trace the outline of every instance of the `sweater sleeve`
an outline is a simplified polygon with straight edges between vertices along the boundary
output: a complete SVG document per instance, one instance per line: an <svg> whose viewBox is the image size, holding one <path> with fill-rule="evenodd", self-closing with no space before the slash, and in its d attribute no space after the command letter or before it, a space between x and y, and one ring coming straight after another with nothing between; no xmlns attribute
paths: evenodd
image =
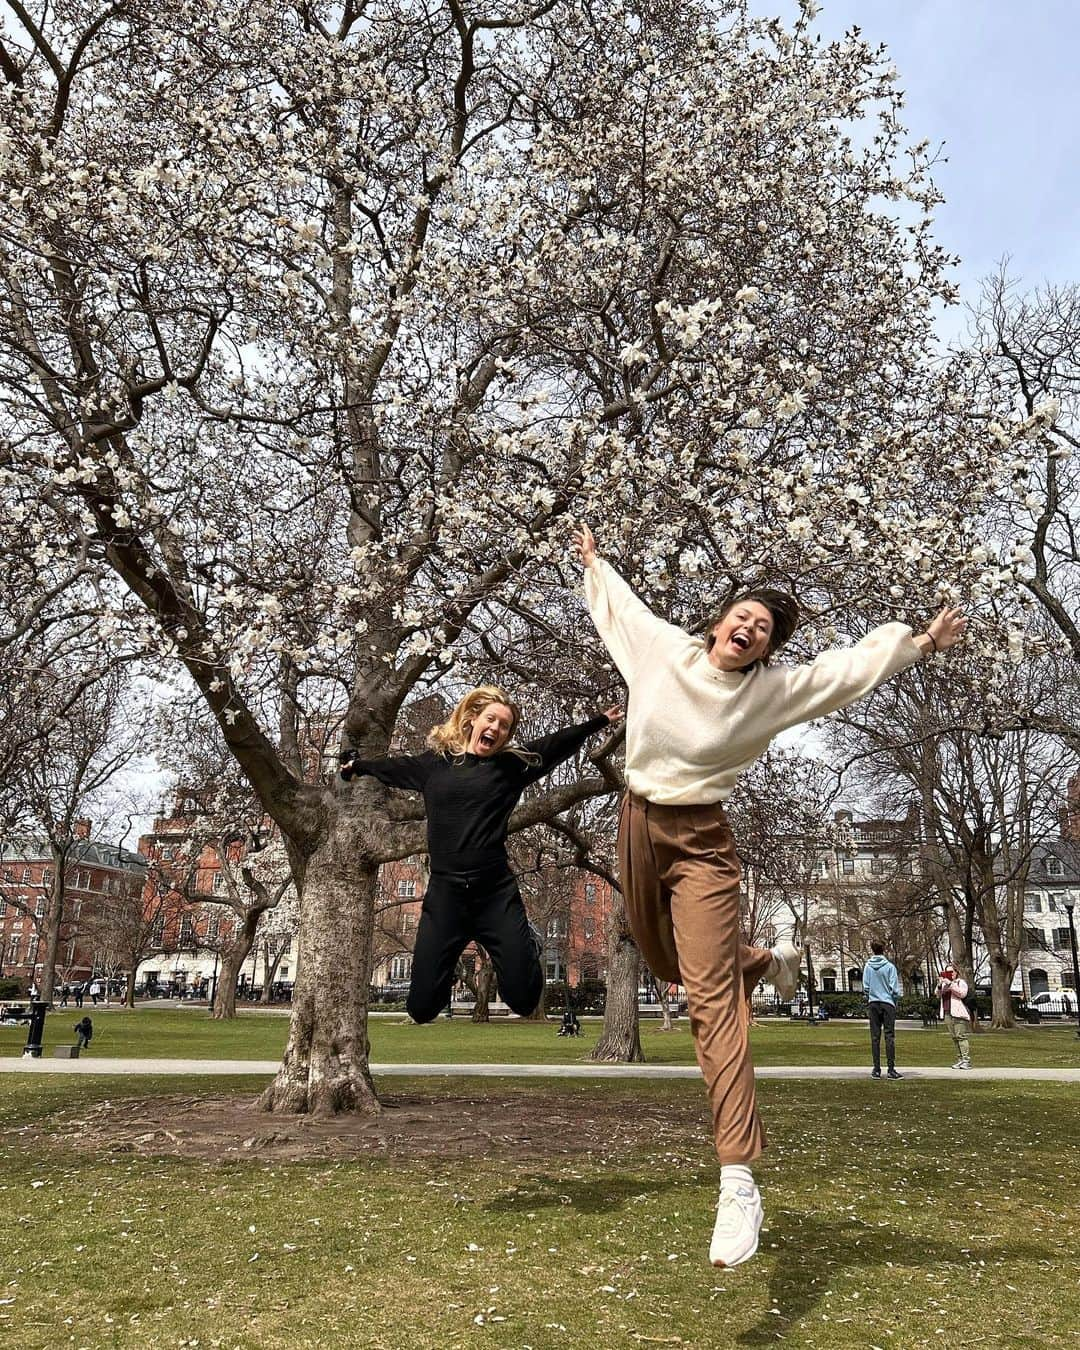
<svg viewBox="0 0 1080 1350"><path fill-rule="evenodd" d="M782 682L781 730L817 718L853 703L866 696L887 679L921 659L922 653L913 640L911 628L899 623L889 623L873 630L852 647L825 651L812 662L795 668L781 669L776 672Z"/></svg>
<svg viewBox="0 0 1080 1350"><path fill-rule="evenodd" d="M560 763L568 759L594 734L608 725L608 718L602 714L584 723L565 728L549 735L524 743L523 748L540 757L540 763L526 765L522 780L527 784L539 780Z"/></svg>
<svg viewBox="0 0 1080 1350"><path fill-rule="evenodd" d="M665 636L683 643L690 640L685 632L654 615L612 567L597 556L591 565L585 569L585 594L592 619L611 656L624 679L629 686L641 661L655 641Z"/></svg>
<svg viewBox="0 0 1080 1350"><path fill-rule="evenodd" d="M370 776L388 786L402 789L423 790L434 763L434 755L430 751L418 756L401 756L370 760L354 758L342 765L342 777L348 781L355 777L363 775Z"/></svg>

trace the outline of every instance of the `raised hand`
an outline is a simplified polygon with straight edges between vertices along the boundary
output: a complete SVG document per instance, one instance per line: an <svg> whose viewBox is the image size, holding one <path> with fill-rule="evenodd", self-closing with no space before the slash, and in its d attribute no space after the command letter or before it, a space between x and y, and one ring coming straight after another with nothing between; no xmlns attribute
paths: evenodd
<svg viewBox="0 0 1080 1350"><path fill-rule="evenodd" d="M961 640L968 622L960 607L946 607L939 612L927 627L927 631L933 642L936 650L941 651L947 650Z"/></svg>
<svg viewBox="0 0 1080 1350"><path fill-rule="evenodd" d="M609 724L617 724L624 716L624 711L620 705L614 705L603 711L603 715L608 719Z"/></svg>
<svg viewBox="0 0 1080 1350"><path fill-rule="evenodd" d="M590 567L596 557L595 539L590 529L586 524L582 523L572 534L572 546L578 557L583 567Z"/></svg>

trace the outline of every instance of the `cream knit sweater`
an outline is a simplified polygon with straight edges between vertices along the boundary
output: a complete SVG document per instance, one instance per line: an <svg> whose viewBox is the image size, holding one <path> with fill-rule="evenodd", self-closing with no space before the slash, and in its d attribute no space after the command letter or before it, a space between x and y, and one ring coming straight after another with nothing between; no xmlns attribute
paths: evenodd
<svg viewBox="0 0 1080 1350"><path fill-rule="evenodd" d="M585 571L586 597L594 623L630 690L626 721L626 775L630 790L657 804L701 805L728 798L740 772L761 755L778 732L826 714L860 699L892 675L919 660L922 654L906 624L889 623L872 631L852 647L827 651L808 664L795 667L754 665L749 671L724 672L710 664L703 641L654 616L609 564L597 557Z"/></svg>

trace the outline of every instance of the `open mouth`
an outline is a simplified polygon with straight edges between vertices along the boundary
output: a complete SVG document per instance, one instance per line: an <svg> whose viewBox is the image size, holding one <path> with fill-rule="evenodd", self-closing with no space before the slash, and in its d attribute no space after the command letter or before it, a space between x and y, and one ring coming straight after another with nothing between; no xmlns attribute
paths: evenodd
<svg viewBox="0 0 1080 1350"><path fill-rule="evenodd" d="M744 633L735 633L730 640L731 644L735 646L741 651L745 651L749 649L751 645L750 639Z"/></svg>
<svg viewBox="0 0 1080 1350"><path fill-rule="evenodd" d="M481 732L479 739L479 745L488 749L494 749L498 743L498 739L495 733L489 731Z"/></svg>

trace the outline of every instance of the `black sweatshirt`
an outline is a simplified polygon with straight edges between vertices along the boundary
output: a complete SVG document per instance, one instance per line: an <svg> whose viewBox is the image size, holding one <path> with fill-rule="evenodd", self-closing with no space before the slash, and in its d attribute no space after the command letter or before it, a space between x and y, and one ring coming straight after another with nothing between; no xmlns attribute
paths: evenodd
<svg viewBox="0 0 1080 1350"><path fill-rule="evenodd" d="M532 763L507 750L486 758L467 753L461 756L445 755L430 750L420 755L369 760L353 759L343 766L343 776L369 775L390 787L422 791L424 797L428 826L428 847L433 871L451 872L481 869L507 862L505 848L509 818L525 787L541 778L576 752L592 734L609 724L602 714L587 722L526 743L521 747L539 758Z"/></svg>

